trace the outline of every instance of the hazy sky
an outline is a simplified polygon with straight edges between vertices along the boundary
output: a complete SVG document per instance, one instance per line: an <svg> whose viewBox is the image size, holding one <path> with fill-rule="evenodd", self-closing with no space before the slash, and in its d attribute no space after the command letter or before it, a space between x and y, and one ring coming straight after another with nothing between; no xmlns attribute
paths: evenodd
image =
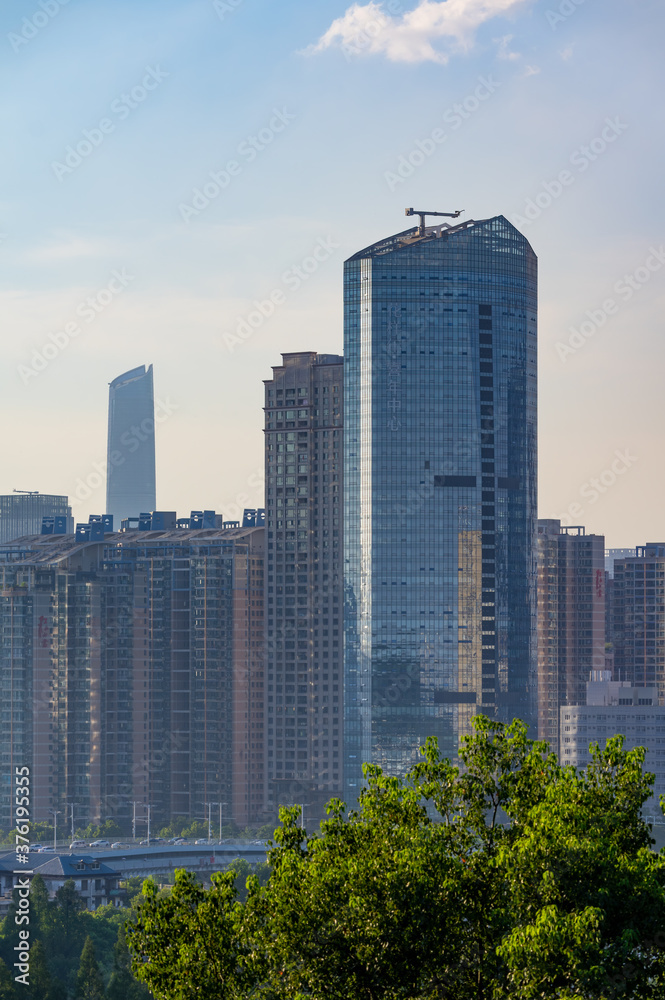
<svg viewBox="0 0 665 1000"><path fill-rule="evenodd" d="M540 259L540 515L584 524L618 547L665 539L663 436L664 396L665 234L663 184L663 35L665 15L663 0L427 0L349 5L343 0L139 0L5 0L0 13L3 149L0 228L5 363L2 369L3 460L0 493L20 488L88 497L74 506L77 520L104 509L103 465L106 448L107 382L129 368L153 362L159 419L157 444L158 506L163 509L214 508L229 517L261 501L263 381L284 350L342 351L342 262L362 247L407 227L403 208L466 209L464 219L504 214L527 235Z"/></svg>

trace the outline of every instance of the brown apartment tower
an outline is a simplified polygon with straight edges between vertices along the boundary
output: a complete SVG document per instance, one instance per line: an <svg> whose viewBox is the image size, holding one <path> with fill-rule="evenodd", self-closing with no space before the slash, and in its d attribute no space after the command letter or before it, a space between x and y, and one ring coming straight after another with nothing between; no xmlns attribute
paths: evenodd
<svg viewBox="0 0 665 1000"><path fill-rule="evenodd" d="M48 820L51 810L59 811L64 829L69 825L72 806L76 828L114 818L128 834L135 813L138 833L145 833L149 814L154 832L171 819L218 819L221 808L224 824L232 820L241 827L265 819L263 609L264 527L242 527L236 522L201 524L200 512L178 521L174 512L155 512L139 529L105 533L100 523L96 534L29 536L7 544L0 552L0 614L5 641L0 653L0 685L4 693L0 751L6 775L23 764L31 767L34 820ZM12 803L9 786L0 786L0 826L10 823Z"/></svg>
<svg viewBox="0 0 665 1000"><path fill-rule="evenodd" d="M604 536L586 534L583 527L562 527L558 519L539 519L537 540L538 579L538 737L548 741L555 753L559 746L559 710L561 706L586 704L586 684L591 678L591 670L603 670L605 666L605 605Z"/></svg>
<svg viewBox="0 0 665 1000"><path fill-rule="evenodd" d="M285 354L265 387L266 569L266 717L268 796L272 808L282 805L302 804L306 823L321 817L326 800L341 793L343 720L342 511L343 357L302 352Z"/></svg>

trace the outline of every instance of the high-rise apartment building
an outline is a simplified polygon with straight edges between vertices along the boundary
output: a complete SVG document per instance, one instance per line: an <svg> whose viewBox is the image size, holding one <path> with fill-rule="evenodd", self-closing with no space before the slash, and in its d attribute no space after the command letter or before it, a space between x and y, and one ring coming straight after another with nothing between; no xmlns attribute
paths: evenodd
<svg viewBox="0 0 665 1000"><path fill-rule="evenodd" d="M4 543L23 536L41 533L43 520L50 519L57 523L57 533L72 533L74 529L72 511L67 496L41 494L37 492L17 492L0 496L0 544Z"/></svg>
<svg viewBox="0 0 665 1000"><path fill-rule="evenodd" d="M153 825L176 817L205 819L208 805L223 803L224 815L241 825L262 820L265 814L263 608L264 528L153 528L142 530L98 534L95 538L39 536L8 544L0 553L0 612L4 639L0 655L1 722L0 757L3 774L14 774L14 766L30 765L34 820L49 819L49 809L67 810L73 802L77 826L113 817L129 829L134 802L142 819L150 806ZM11 818L11 788L0 786L0 827ZM175 519L157 511L152 524Z"/></svg>
<svg viewBox="0 0 665 1000"><path fill-rule="evenodd" d="M538 527L538 737L548 741L555 752L559 744L560 706L584 704L586 685L592 672L605 669L605 597L604 536L586 535L584 527L562 527L558 519L539 519Z"/></svg>
<svg viewBox="0 0 665 1000"><path fill-rule="evenodd" d="M614 559L613 615L614 679L638 686L655 688L658 693L658 704L665 705L665 543L650 543L636 548L633 556Z"/></svg>
<svg viewBox="0 0 665 1000"><path fill-rule="evenodd" d="M119 527L123 519L155 510L156 504L155 437L153 368L142 365L119 376L110 383L108 424L106 512L114 517L114 526Z"/></svg>
<svg viewBox="0 0 665 1000"><path fill-rule="evenodd" d="M342 515L343 477L343 360L340 356L304 352L282 355L282 365L273 368L273 377L265 383L265 465L267 533L266 570L267 764L270 802L274 805L301 803L306 817L321 816L325 801L341 792L343 720Z"/></svg>
<svg viewBox="0 0 665 1000"><path fill-rule="evenodd" d="M373 760L395 775L414 763L427 736L436 735L444 751L452 755L476 711L507 720L517 716L534 725L536 717L535 621L536 617L536 351L537 259L527 240L502 215L481 221L417 228L386 238L355 254L345 264L345 600L346 798L357 795L363 761Z"/></svg>

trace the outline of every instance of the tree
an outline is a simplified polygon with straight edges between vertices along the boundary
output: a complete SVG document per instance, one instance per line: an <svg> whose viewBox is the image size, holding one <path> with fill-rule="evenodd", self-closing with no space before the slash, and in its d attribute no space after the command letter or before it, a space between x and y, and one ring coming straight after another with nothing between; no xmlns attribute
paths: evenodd
<svg viewBox="0 0 665 1000"><path fill-rule="evenodd" d="M156 997L186 1000L192 996L192 985L207 1000L224 1000L246 996L254 980L253 966L244 946L238 922L242 912L242 906L235 901L234 873L216 873L211 876L212 887L207 892L191 873L178 869L173 892L160 900L155 884L147 879L143 887L144 902L140 905L136 924L127 924L126 933L133 960L132 967L135 976L149 987Z"/></svg>
<svg viewBox="0 0 665 1000"><path fill-rule="evenodd" d="M0 1000L15 1000L16 994L11 974L5 962L0 959Z"/></svg>
<svg viewBox="0 0 665 1000"><path fill-rule="evenodd" d="M125 936L124 927L120 926L118 930L118 935L114 950L114 960L113 969L106 992L106 1000L150 1000L150 993L146 986L135 979L131 971L131 960Z"/></svg>
<svg viewBox="0 0 665 1000"><path fill-rule="evenodd" d="M610 997L649 998L665 995L665 861L651 851L650 830L640 816L654 779L643 773L644 750L624 751L621 737L609 741L604 751L595 746L586 772L560 766L545 744L527 739L526 727L517 720L509 726L478 716L474 733L462 742L459 768L441 758L435 739L427 741L421 761L402 778L388 777L377 766L365 765L366 784L355 810L347 813L340 800L332 800L320 833L308 836L299 826L299 807L280 810L281 825L269 855L271 874L266 885L250 874L245 902L237 902L232 873L216 876L208 893L191 876L178 871L173 895L162 901L151 886L128 934L135 972L161 1000L184 1000L195 989L208 998L231 1000L260 991L275 1000L435 1000L605 1000Z"/></svg>
<svg viewBox="0 0 665 1000"><path fill-rule="evenodd" d="M75 1000L104 1000L104 988L102 976L96 958L94 945L92 938L87 936L81 955L79 970L76 982Z"/></svg>
<svg viewBox="0 0 665 1000"><path fill-rule="evenodd" d="M57 890L54 901L50 904L48 930L44 936L44 940L51 972L61 982L70 984L85 940L85 934L80 912L84 909L84 903L72 879L68 879L61 888Z"/></svg>

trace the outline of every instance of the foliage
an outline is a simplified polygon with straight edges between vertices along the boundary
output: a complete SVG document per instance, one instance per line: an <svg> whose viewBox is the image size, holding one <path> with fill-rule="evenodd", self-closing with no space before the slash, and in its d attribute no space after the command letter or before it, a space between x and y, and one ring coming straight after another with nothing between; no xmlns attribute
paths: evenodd
<svg viewBox="0 0 665 1000"><path fill-rule="evenodd" d="M0 1000L15 1000L16 994L11 973L6 963L0 959Z"/></svg>
<svg viewBox="0 0 665 1000"><path fill-rule="evenodd" d="M92 938L88 936L85 941L84 947L81 956L79 970L76 983L75 1000L103 1000L104 994L104 986L102 976L96 958L94 945Z"/></svg>
<svg viewBox="0 0 665 1000"><path fill-rule="evenodd" d="M583 773L559 765L545 744L528 740L522 722L506 726L480 716L460 752L460 768L441 758L435 740L427 741L422 760L403 779L385 776L378 766L365 766L366 785L353 812L334 799L319 833L309 836L299 827L299 807L284 809L269 857L271 875L262 882L252 872L241 900L235 883L246 873L241 863L214 880L208 892L190 875L178 871L174 893L160 901L154 887L146 884L136 923L126 929L135 973L160 1000L182 1000L196 995L233 1000L259 993L273 1000L435 1000L607 1000L614 997L651 998L665 995L665 861L651 851L650 830L640 816L654 777L643 774L644 750L624 751L622 738L611 739L603 751L593 745L591 763Z"/></svg>
<svg viewBox="0 0 665 1000"><path fill-rule="evenodd" d="M11 971L15 957L13 949L18 943L18 928L14 921L18 900L16 891L6 917L0 926L0 1000L14 1000L18 996L30 1000L66 1000L74 994L83 951L87 940L91 941L97 956L97 967L104 982L111 979L118 968L115 950L125 922L132 917L132 910L105 906L92 912L86 911L71 879L59 890L50 902L43 877L37 875L32 878L30 889L30 986L14 985ZM151 994L128 973L126 950L122 985L127 997L133 1000L146 1000Z"/></svg>
<svg viewBox="0 0 665 1000"><path fill-rule="evenodd" d="M149 1000L151 995L147 987L136 980L131 973L131 960L125 937L124 926L119 926L116 943L114 947L114 957L113 970L106 991L106 1000Z"/></svg>
<svg viewBox="0 0 665 1000"><path fill-rule="evenodd" d="M192 873L178 870L173 892L166 898L158 899L155 883L146 882L144 888L145 901L139 909L139 922L126 927L128 943L134 957L133 970L138 978L147 984L157 997L170 997L180 1000L191 997L193 989L208 1000L243 996L252 982L253 966L241 943L240 924L242 905L235 902L234 873L216 873L211 876L212 888L207 892Z"/></svg>

